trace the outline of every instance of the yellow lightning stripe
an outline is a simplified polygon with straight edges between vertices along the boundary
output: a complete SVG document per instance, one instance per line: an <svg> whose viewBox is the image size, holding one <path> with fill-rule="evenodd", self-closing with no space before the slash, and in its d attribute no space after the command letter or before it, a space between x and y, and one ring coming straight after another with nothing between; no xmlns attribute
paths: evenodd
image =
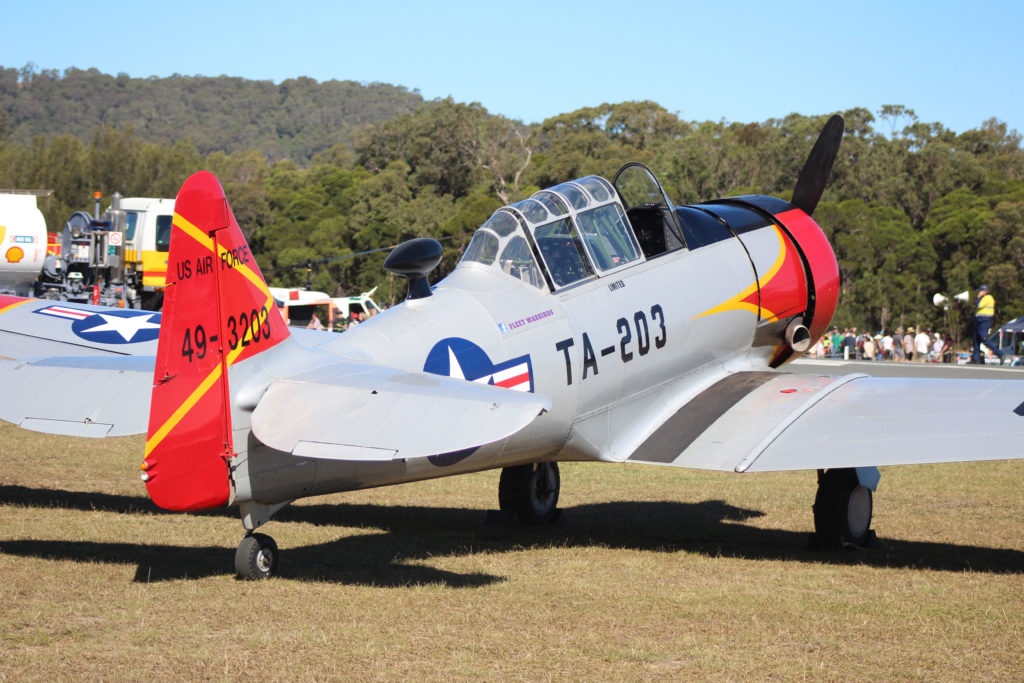
<svg viewBox="0 0 1024 683"><path fill-rule="evenodd" d="M710 315L731 310L745 310L758 315L764 315L767 322L773 322L777 317L769 311L744 300L755 291L760 289L772 279L780 269L785 261L786 251L784 241L780 230L777 225L772 225L779 242L779 254L769 270L759 279L738 294L718 305L702 313L692 317L691 320Z"/></svg>
<svg viewBox="0 0 1024 683"><path fill-rule="evenodd" d="M4 307L0 309L0 314L4 313L16 307L34 301L31 299L25 299L25 300L14 303Z"/></svg>
<svg viewBox="0 0 1024 683"><path fill-rule="evenodd" d="M222 373L219 363L182 404L146 442L145 454L146 458L162 441L217 381Z"/></svg>
<svg viewBox="0 0 1024 683"><path fill-rule="evenodd" d="M178 424L204 395L210 390L221 376L222 368L219 363L197 387L182 404L153 434L147 441L145 451L147 457ZM174 213L174 222L182 231L202 246L214 253L214 240L178 213ZM234 268L267 296L268 305L273 305L273 299L266 285L251 269L244 265ZM227 364L232 365L242 351L244 346L240 343L227 355ZM253 335L250 327L243 336L243 340ZM228 252L222 246L220 252Z"/></svg>
<svg viewBox="0 0 1024 683"><path fill-rule="evenodd" d="M747 287L747 288L738 294L722 303L702 313L692 317L691 320L710 315L731 310L746 310L757 315L759 312L759 307L755 304L750 303L743 300L755 291L760 286L761 282L759 281Z"/></svg>
<svg viewBox="0 0 1024 683"><path fill-rule="evenodd" d="M780 229L777 225L773 225L774 230L779 242L779 255L765 276L758 281L759 288L771 281L781 268L785 260L787 253L783 236ZM767 322L773 322L777 320L777 316L762 306L762 315Z"/></svg>

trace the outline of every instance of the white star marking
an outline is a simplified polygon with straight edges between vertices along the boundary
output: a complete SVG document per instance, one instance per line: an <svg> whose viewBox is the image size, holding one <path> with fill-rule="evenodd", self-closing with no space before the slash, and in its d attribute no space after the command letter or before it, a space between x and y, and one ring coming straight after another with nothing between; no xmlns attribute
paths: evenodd
<svg viewBox="0 0 1024 683"><path fill-rule="evenodd" d="M450 369L449 370L449 376L456 379L466 380L466 378L459 362L451 346L448 347ZM472 381L483 384L490 384L493 374L489 375L485 375Z"/></svg>
<svg viewBox="0 0 1024 683"><path fill-rule="evenodd" d="M115 331L127 342L131 341L137 332L147 329L158 329L161 325L149 321L155 313L144 315L124 317L103 314L98 314L106 323L81 331L85 333Z"/></svg>

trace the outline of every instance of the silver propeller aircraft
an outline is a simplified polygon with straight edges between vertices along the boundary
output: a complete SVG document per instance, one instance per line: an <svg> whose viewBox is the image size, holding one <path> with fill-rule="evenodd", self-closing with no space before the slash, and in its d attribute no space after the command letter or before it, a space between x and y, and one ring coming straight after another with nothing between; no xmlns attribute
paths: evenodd
<svg viewBox="0 0 1024 683"><path fill-rule="evenodd" d="M557 515L560 461L645 463L749 473L773 470L817 470L814 542L824 546L871 544L872 495L882 465L1021 457L1024 408L1019 383L1002 381L800 376L778 370L822 336L836 308L840 281L834 251L812 217L841 142L843 122L837 115L826 124L788 201L765 196L734 197L691 206L673 206L650 170L636 163L623 167L611 182L596 175L567 182L500 209L477 230L456 270L432 288L426 277L442 257L440 243L422 238L392 251L384 267L410 280L408 300L341 335L287 328L214 176L202 171L187 179L176 199L163 314L0 296L0 417L31 430L94 437L148 433L141 475L155 504L176 511L238 505L246 533L236 552L235 571L246 580L272 576L280 556L272 538L256 531L287 503L302 497L500 468L499 505L527 525L549 522ZM67 387L54 397L44 386Z"/></svg>

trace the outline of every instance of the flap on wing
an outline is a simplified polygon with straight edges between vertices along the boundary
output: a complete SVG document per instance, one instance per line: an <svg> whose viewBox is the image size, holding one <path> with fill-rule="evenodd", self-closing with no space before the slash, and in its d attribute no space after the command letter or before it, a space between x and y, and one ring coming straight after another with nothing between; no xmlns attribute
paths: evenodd
<svg viewBox="0 0 1024 683"><path fill-rule="evenodd" d="M273 382L255 408L251 423L254 436L267 445L299 456L343 460L387 460L429 456L461 451L491 443L519 431L552 405L542 396L433 375L354 363L341 363Z"/></svg>
<svg viewBox="0 0 1024 683"><path fill-rule="evenodd" d="M149 395L152 388L154 358L139 356L78 356L46 358L27 361L0 361L0 418L30 430L65 435L91 437L122 436L146 432L149 412Z"/></svg>
<svg viewBox="0 0 1024 683"><path fill-rule="evenodd" d="M629 461L742 472L910 464L1024 457L1024 385L1009 380L877 378L860 375L830 377L767 373L735 373L715 383L667 419L628 457Z"/></svg>

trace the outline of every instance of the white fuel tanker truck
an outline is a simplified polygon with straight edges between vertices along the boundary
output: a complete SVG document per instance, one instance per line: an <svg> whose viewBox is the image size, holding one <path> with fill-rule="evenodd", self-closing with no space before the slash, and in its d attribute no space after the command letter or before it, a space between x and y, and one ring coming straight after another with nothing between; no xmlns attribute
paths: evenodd
<svg viewBox="0 0 1024 683"><path fill-rule="evenodd" d="M36 203L36 197L30 194L19 194L1 193L0 198L0 294L23 296L32 295L36 280L40 273L47 255L47 234L45 220Z"/></svg>

